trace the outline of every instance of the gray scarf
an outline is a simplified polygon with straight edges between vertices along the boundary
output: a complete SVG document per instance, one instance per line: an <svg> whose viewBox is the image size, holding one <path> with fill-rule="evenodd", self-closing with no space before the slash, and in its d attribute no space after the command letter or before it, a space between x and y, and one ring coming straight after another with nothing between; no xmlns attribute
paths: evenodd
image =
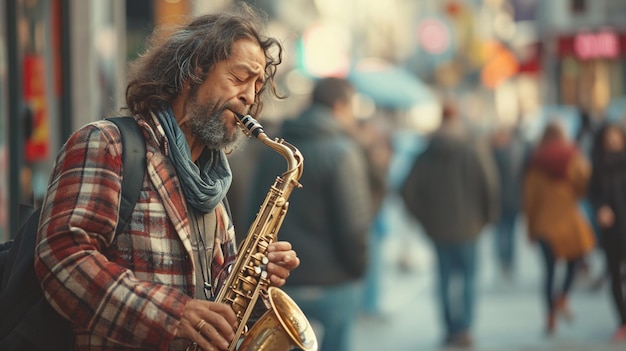
<svg viewBox="0 0 626 351"><path fill-rule="evenodd" d="M191 158L191 151L184 134L178 125L170 107L155 113L162 125L168 141L169 157L175 168L187 201L193 207L204 214L213 210L224 199L232 181L232 174L224 151L205 148L195 164Z"/></svg>

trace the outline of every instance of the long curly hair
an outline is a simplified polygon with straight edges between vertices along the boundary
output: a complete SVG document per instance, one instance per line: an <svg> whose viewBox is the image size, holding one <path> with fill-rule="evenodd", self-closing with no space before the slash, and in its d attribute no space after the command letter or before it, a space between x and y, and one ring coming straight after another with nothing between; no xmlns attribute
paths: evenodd
<svg viewBox="0 0 626 351"><path fill-rule="evenodd" d="M182 90L185 82L190 79L192 86L202 84L214 63L230 58L233 43L242 39L250 39L258 42L265 54L266 61L265 72L266 82L255 98L250 110L251 114L258 116L262 109L262 101L260 97L269 85L271 94L280 99L285 98L276 91L275 76L277 67L282 61L282 45L276 39L262 35L261 31L265 22L265 14L244 3L240 3L229 11L217 14L200 15L189 23L174 30L171 35L165 36L158 30L153 33L147 51L129 66L129 82L126 89L126 108L134 115L146 116L149 112L162 108L172 101Z"/></svg>

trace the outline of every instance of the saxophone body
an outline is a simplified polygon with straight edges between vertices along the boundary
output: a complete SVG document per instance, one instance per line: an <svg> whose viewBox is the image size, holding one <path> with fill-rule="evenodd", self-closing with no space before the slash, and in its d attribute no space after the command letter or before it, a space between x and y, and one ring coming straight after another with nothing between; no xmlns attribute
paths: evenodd
<svg viewBox="0 0 626 351"><path fill-rule="evenodd" d="M238 257L224 285L220 290L215 301L230 305L239 319L239 325L228 351L238 350L275 351L291 350L296 347L304 351L316 351L318 347L317 339L309 322L297 305L288 295L278 288L269 286L269 277L265 268L268 262L267 253L267 246L276 240L289 204L288 199L293 189L302 187L298 181L302 174L303 166L303 157L295 147L281 139L271 140L265 133L261 125L253 117L238 115L240 127L248 137L254 136L260 141L284 157L287 163L287 170L275 180L249 229L247 235L240 246ZM248 331L246 325L259 298L263 299L271 307Z"/></svg>

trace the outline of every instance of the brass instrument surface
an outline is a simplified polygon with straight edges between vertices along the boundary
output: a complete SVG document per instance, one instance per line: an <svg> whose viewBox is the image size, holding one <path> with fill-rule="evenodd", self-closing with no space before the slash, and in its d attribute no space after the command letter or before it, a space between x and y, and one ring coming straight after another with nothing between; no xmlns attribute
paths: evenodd
<svg viewBox="0 0 626 351"><path fill-rule="evenodd" d="M224 285L214 301L228 304L234 309L240 324L228 351L234 351L243 336L243 340L237 350L255 350L259 351L288 350L297 347L305 351L316 351L318 347L317 339L310 324L295 302L281 290L270 286L268 274L265 268L268 262L267 251L268 245L277 240L277 235L289 206L288 199L293 189L302 187L298 181L302 174L303 166L303 157L297 148L282 139L271 140L265 133L261 125L252 116L238 116L240 126L247 136L254 136L260 141L283 156L287 162L287 170L275 180L240 246L239 255ZM250 330L246 332L246 324L251 315L259 297L269 302L270 308L254 325Z"/></svg>

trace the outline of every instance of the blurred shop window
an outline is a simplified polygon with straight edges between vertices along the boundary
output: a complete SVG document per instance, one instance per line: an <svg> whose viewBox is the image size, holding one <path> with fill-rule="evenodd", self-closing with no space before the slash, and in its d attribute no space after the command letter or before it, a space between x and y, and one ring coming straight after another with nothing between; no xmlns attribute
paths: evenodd
<svg viewBox="0 0 626 351"><path fill-rule="evenodd" d="M154 27L154 0L133 0L131 1L126 1L126 17L127 33L127 60L131 61L137 58L144 48L147 37L151 32Z"/></svg>
<svg viewBox="0 0 626 351"><path fill-rule="evenodd" d="M192 0L133 0L131 1L126 1L127 45L127 60L131 61L137 58L144 50L148 39L154 28L163 26L183 24L191 13L192 5Z"/></svg>
<svg viewBox="0 0 626 351"><path fill-rule="evenodd" d="M19 171L14 171L9 177L18 177L20 181L20 204L38 206L45 193L45 186L52 164L52 136L56 134L60 119L58 106L62 92L60 88L61 71L60 60L61 16L60 11L61 1L32 0L18 2L16 14L18 49L17 58L20 64L21 94L19 113L21 133L15 137L20 139L18 143L23 145L23 150L11 151L11 157L18 158Z"/></svg>

